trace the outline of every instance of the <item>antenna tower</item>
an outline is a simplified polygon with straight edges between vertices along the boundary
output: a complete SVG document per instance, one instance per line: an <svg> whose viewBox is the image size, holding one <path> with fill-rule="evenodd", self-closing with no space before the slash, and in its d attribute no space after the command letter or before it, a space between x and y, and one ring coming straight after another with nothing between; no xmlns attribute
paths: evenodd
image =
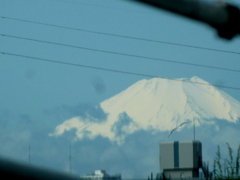
<svg viewBox="0 0 240 180"><path fill-rule="evenodd" d="M70 175L72 172L72 159L71 148L71 144L69 147L69 163Z"/></svg>
<svg viewBox="0 0 240 180"><path fill-rule="evenodd" d="M30 143L29 146L29 164L31 164L31 152Z"/></svg>

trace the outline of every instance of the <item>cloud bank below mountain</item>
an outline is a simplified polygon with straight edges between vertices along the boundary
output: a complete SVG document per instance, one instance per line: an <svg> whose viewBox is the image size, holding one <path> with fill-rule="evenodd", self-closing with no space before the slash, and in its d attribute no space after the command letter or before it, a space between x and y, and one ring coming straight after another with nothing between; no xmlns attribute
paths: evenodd
<svg viewBox="0 0 240 180"><path fill-rule="evenodd" d="M113 141L106 137L98 134L91 134L90 123L97 124L105 124L109 117L99 106L84 104L79 104L74 106L63 105L47 110L43 118L34 117L29 114L15 115L9 111L1 114L0 139L2 146L0 150L0 154L9 157L22 160L28 163L29 157L28 147L31 145L31 163L37 165L43 166L61 171L70 172L69 161L69 147L71 144L72 154L72 172L78 174L89 174L98 169L104 169L110 174L122 173L122 179L146 179L152 171L155 177L156 173L160 171L159 164L159 143L165 141L176 141L193 140L193 129L190 124L180 132L174 132L168 139L168 132L153 129L147 130L137 130L132 133L128 128L130 125L137 126L135 121L125 113L121 113L118 119L110 129L123 141ZM221 146L221 152L223 158L228 156L228 151L225 142L228 142L233 148L233 153L235 154L239 141L240 131L239 133L240 122L230 123L226 120L210 119L216 123L214 125L202 124L195 129L196 135L196 140L202 141L203 151L203 161L209 161L211 169L217 148L217 144ZM68 122L64 119L73 120L68 124L64 124L63 129L59 129L58 136L48 136L49 132L62 122ZM79 130L80 134L76 135Z"/></svg>

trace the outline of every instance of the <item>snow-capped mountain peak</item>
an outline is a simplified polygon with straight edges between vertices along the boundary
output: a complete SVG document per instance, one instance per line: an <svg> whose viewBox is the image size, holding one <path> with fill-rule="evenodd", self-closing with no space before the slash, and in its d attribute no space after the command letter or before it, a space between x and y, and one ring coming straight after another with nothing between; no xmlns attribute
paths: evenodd
<svg viewBox="0 0 240 180"><path fill-rule="evenodd" d="M217 123L212 119L223 119L230 122L236 122L240 116L240 103L227 94L211 85L207 82L195 76L190 79L178 79L172 80L160 78L144 79L137 82L125 90L99 104L104 111L108 115L106 121L102 122L98 124L96 123L86 128L88 132L88 136L92 138L99 135L120 143L123 142L125 137L139 130L165 131L169 131L183 122L195 120L196 125L198 126L205 123L208 124L212 124ZM64 128L66 131L66 122L69 124L72 120L75 124L77 119L71 119L56 127L55 135L59 134L58 128L62 133ZM79 138L84 138L84 132L78 131ZM79 123L81 124L87 120L78 119ZM185 126L191 126L191 122L190 124Z"/></svg>

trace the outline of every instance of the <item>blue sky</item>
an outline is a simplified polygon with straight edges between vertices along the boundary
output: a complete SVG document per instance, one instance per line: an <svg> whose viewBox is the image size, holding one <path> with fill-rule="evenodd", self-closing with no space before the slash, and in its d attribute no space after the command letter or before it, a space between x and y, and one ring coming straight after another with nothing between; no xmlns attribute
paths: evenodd
<svg viewBox="0 0 240 180"><path fill-rule="evenodd" d="M159 59L239 70L240 70L240 38L237 37L230 41L219 38L214 30L203 24L180 17L167 12L154 9L128 1L117 0L62 0L0 0L0 7L0 35L0 52L10 53L14 54L89 66L114 70L123 71L173 79L178 78L189 78L197 76L212 84L240 88L240 73L175 63L164 62ZM50 115L45 114L60 114L61 108L72 107L82 104L97 104L125 89L137 81L147 77L119 73L41 61L29 58L0 54L0 97L1 101L0 106L1 117L8 117L7 128L13 129L22 125L16 123L14 119L22 117L27 125L28 119L34 121L34 127L28 127L37 131L39 126L44 127L47 134L64 119L58 120L52 120ZM224 88L221 89L240 102L240 90ZM234 52L230 53L174 45L167 43L173 43ZM103 33L153 40L161 43L104 35L99 33ZM59 45L21 39L20 37L69 45L83 48L76 48ZM1 150L1 156L17 156L6 152ZM26 133L26 145L32 140ZM51 25L68 27L73 29L60 28ZM70 117L71 113L63 116ZM157 58L159 60L154 60L149 58ZM108 51L108 53L100 52L101 51ZM73 30L74 28L83 30ZM23 22L23 20L32 22ZM89 33L93 31L98 33ZM7 36L16 36L14 38ZM44 23L39 24L33 22Z"/></svg>

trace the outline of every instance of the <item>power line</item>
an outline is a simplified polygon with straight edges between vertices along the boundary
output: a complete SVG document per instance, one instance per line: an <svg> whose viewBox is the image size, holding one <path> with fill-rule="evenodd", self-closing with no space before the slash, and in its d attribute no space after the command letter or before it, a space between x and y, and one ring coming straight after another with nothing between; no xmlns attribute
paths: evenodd
<svg viewBox="0 0 240 180"><path fill-rule="evenodd" d="M240 52L231 51L216 49L212 48L200 47L201 46L188 45L179 43L175 43L166 41L162 41L149 39L136 37L131 36L123 35L116 34L103 32L97 31L88 30L79 28L75 28L71 27L57 25L46 23L39 22L27 20L15 18L8 17L4 16L0 16L1 18L5 19L18 21L28 23L42 25L47 26L64 29L78 31L89 33L102 35L115 37L129 39L142 41L155 43L162 44L166 44L170 45L179 46L190 48L205 50L218 52L225 53L235 54L240 55Z"/></svg>
<svg viewBox="0 0 240 180"><path fill-rule="evenodd" d="M146 11L138 11L130 9L115 8L115 7L110 6L106 6L95 4L90 4L79 2L70 1L66 0L56 0L54 1L68 3L83 5L90 6L95 6L101 8L115 9L119 10L123 10L133 12L133 11L144 13L149 13ZM240 6L240 4L239 4L236 2L230 2L237 6ZM214 0L213 1L214 3Z"/></svg>
<svg viewBox="0 0 240 180"><path fill-rule="evenodd" d="M4 52L0 52L0 54L12 56L24 58L31 59L35 60L40 61L51 63L66 65L74 66L84 68L99 70L111 72L124 74L131 75L147 77L152 78L159 78L173 81L184 82L189 83L202 85L209 86L214 86L219 88L223 88L235 90L240 90L240 88L236 87L227 86L219 85L213 85L206 83L194 82L186 80L180 79L174 79L161 77L154 75L139 73L125 71L117 70L106 68L104 68L93 66L79 64L66 62L49 59L42 58L29 56L12 53Z"/></svg>
<svg viewBox="0 0 240 180"><path fill-rule="evenodd" d="M92 4L80 2L78 1L79 2L74 1L60 0L56 0L54 1L61 2L70 4L74 4L82 6L87 6L101 8L116 10L124 11L133 12L142 13L146 13L151 14L145 11L141 11L129 9L117 8L118 7L107 6L95 4Z"/></svg>
<svg viewBox="0 0 240 180"><path fill-rule="evenodd" d="M145 59L155 61L159 61L163 62L179 64L193 66L205 68L215 69L218 70L222 70L227 71L240 73L240 70L234 69L223 68L214 66L204 65L192 63L184 62L173 60L169 60L160 58L156 58L144 56L129 54L118 52L103 50L91 48L80 46L70 45L61 43L53 42L42 40L35 39L23 37L16 36L3 34L0 34L0 36L6 37L19 39L24 40L32 41L41 43L45 43L55 45L67 47L79 49L91 51L103 53L118 55L130 57Z"/></svg>

